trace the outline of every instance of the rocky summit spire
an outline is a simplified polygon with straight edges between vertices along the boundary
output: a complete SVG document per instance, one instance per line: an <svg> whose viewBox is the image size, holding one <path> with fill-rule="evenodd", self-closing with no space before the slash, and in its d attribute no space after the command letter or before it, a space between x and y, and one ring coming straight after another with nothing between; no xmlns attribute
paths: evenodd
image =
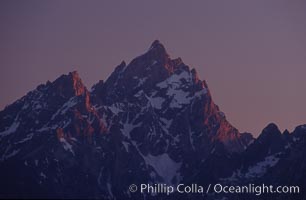
<svg viewBox="0 0 306 200"><path fill-rule="evenodd" d="M52 83L52 86L58 91L62 93L62 95L67 96L72 96L76 95L77 96L81 95L85 92L86 88L83 83L77 71L72 71L74 72L71 72L67 75L63 75L61 76Z"/></svg>
<svg viewBox="0 0 306 200"><path fill-rule="evenodd" d="M95 85L93 92L93 96L98 96L102 97L104 102L113 102L121 99L127 97L134 97L138 91L142 90L147 92L156 86L156 84L165 80L169 77L176 72L180 74L179 70L184 72L185 70L188 75L190 70L188 66L184 64L180 58L175 59L171 59L166 50L164 46L159 40L155 40L151 45L147 51L143 54L133 59L127 66L124 62L119 65L105 82L102 87Z"/></svg>
<svg viewBox="0 0 306 200"><path fill-rule="evenodd" d="M150 47L150 50L155 49L165 50L165 48L163 44L158 40L154 40Z"/></svg>
<svg viewBox="0 0 306 200"><path fill-rule="evenodd" d="M280 136L281 134L281 133L278 127L275 123L269 123L263 130L260 136L258 137L265 137L263 136L267 137L269 135Z"/></svg>
<svg viewBox="0 0 306 200"><path fill-rule="evenodd" d="M147 53L143 55L146 56L148 60L149 59L153 60L160 61L163 63L165 63L169 58L169 56L164 46L159 40L155 40L151 45Z"/></svg>

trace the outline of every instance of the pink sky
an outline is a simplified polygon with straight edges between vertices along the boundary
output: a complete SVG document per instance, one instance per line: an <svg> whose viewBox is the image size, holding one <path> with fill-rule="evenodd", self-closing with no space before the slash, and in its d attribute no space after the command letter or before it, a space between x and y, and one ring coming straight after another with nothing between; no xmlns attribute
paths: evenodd
<svg viewBox="0 0 306 200"><path fill-rule="evenodd" d="M207 80L214 100L225 113L229 121L241 131L248 131L256 135L270 122L276 122L282 130L286 128L291 130L297 125L306 123L306 3L302 0L274 0L188 1L161 1L49 1L0 1L0 62L1 70L0 77L1 89L0 110L39 85L70 71L77 70L88 88L101 79L106 79L118 64L123 60L128 61L145 52L154 39L158 39L164 44L172 58L181 57L185 63L197 70L201 79Z"/></svg>

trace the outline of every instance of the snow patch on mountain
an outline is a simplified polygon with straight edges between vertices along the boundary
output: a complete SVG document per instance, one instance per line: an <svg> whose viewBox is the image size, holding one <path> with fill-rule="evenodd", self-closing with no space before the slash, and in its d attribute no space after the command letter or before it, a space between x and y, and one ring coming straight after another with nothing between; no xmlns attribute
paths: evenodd
<svg viewBox="0 0 306 200"><path fill-rule="evenodd" d="M188 73L184 71L178 75L176 74L174 74L164 81L160 83L157 84L158 87L162 89L167 89L167 96L173 97L176 101L183 103L188 103L187 97L189 94L189 93L182 90L183 88L184 82L182 81L187 81L191 78L188 79Z"/></svg>
<svg viewBox="0 0 306 200"><path fill-rule="evenodd" d="M129 139L131 139L130 134L131 131L135 128L139 126L140 126L141 123L135 124L132 123L134 122L129 122L131 123L127 122L130 120L126 120L128 121L123 124L123 129L122 127L121 131L123 134L124 135Z"/></svg>
<svg viewBox="0 0 306 200"><path fill-rule="evenodd" d="M201 90L194 93L194 95L189 91L185 89L192 85L192 80L191 73L187 71L183 71L178 74L174 74L165 80L157 84L156 86L161 89L166 89L166 95L172 98L169 107L172 108L181 108L183 104L184 105L190 104L191 101L195 98L199 98L207 94L207 90L208 89L204 88Z"/></svg>
<svg viewBox="0 0 306 200"><path fill-rule="evenodd" d="M162 178L163 178L164 182L168 184L172 184L173 182L172 183L173 178L177 176L177 173L181 166L181 163L176 162L170 158L168 154L165 153L157 156L155 156L149 154L146 156L142 155L147 165L149 165L154 168L154 169L158 175Z"/></svg>
<svg viewBox="0 0 306 200"><path fill-rule="evenodd" d="M34 135L34 133L31 133L29 134L24 138L21 140L17 142L15 142L15 144L19 144L23 143L32 139Z"/></svg>
<svg viewBox="0 0 306 200"><path fill-rule="evenodd" d="M164 103L165 99L161 97L150 97L146 96L152 107L158 109L162 109L162 104Z"/></svg>
<svg viewBox="0 0 306 200"><path fill-rule="evenodd" d="M16 150L14 150L10 153L7 154L5 151L4 156L3 154L0 160L1 161L7 160L8 159L16 155L20 152L20 149Z"/></svg>
<svg viewBox="0 0 306 200"><path fill-rule="evenodd" d="M67 142L65 138L62 137L59 139L63 146L63 147L66 151L70 151L74 156L75 154L73 150L72 145Z"/></svg>
<svg viewBox="0 0 306 200"><path fill-rule="evenodd" d="M14 122L13 122L9 128L2 132L0 132L0 136L4 137L5 136L10 135L10 134L15 132L18 128L20 124L20 122L15 120Z"/></svg>
<svg viewBox="0 0 306 200"><path fill-rule="evenodd" d="M138 78L138 85L134 87L137 88L141 86L145 83L148 78L149 77L140 78L136 76L135 76L132 78L137 80Z"/></svg>
<svg viewBox="0 0 306 200"><path fill-rule="evenodd" d="M128 142L124 141L122 141L122 143L127 153L128 151L129 153L129 146L130 144Z"/></svg>
<svg viewBox="0 0 306 200"><path fill-rule="evenodd" d="M186 71L182 71L181 73L177 74L172 74L170 77L163 81L157 84L158 87L162 89L171 87L169 88L179 89L183 82L184 81L191 82L191 78L190 73Z"/></svg>
<svg viewBox="0 0 306 200"><path fill-rule="evenodd" d="M165 118L159 118L159 119L163 124L166 129L169 130L170 127L173 121L173 119L169 120Z"/></svg>
<svg viewBox="0 0 306 200"><path fill-rule="evenodd" d="M51 117L51 120L55 119L56 116L60 114L61 115L65 114L69 108L71 108L77 104L78 103L77 99L78 101L77 97L73 97L67 101L55 114Z"/></svg>
<svg viewBox="0 0 306 200"><path fill-rule="evenodd" d="M249 167L246 172L241 171L240 169L235 171L232 175L231 177L223 179L221 180L228 181L238 181L242 179L251 179L261 177L265 174L266 174L269 169L277 164L279 160L278 155L279 154L273 154L275 155L266 156L264 160L259 162L254 165Z"/></svg>
<svg viewBox="0 0 306 200"><path fill-rule="evenodd" d="M48 177L42 172L41 171L40 176L44 179L46 179Z"/></svg>
<svg viewBox="0 0 306 200"><path fill-rule="evenodd" d="M268 156L262 161L257 163L253 166L249 167L247 173L245 175L246 178L250 178L259 177L265 174L269 168L270 168L276 165L279 160L280 159L275 156L277 155L270 155L272 156Z"/></svg>

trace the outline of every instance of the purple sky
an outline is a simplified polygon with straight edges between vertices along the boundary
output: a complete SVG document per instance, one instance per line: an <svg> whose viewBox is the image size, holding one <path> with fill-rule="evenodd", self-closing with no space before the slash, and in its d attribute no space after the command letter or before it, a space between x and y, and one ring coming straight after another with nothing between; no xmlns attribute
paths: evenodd
<svg viewBox="0 0 306 200"><path fill-rule="evenodd" d="M302 0L264 0L184 1L185 3L174 1L101 1L2 1L0 3L0 61L1 71L0 78L1 90L0 109L24 95L38 85L70 71L77 70L88 88L101 79L106 79L114 69L122 60L128 61L145 52L154 39L158 39L165 45L172 58L181 57L186 64L196 68L201 79L207 80L214 100L225 113L230 122L241 131L248 131L256 135L270 122L276 122L281 129L287 128L291 130L297 125L306 123L306 2Z"/></svg>

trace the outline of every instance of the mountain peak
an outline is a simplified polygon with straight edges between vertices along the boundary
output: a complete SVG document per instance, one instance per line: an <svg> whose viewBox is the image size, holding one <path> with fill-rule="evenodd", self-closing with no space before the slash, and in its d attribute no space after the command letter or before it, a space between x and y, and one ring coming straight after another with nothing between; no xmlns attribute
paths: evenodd
<svg viewBox="0 0 306 200"><path fill-rule="evenodd" d="M278 127L275 123L271 123L269 124L264 128L262 132L259 136L258 139L262 139L266 140L268 138L277 138L281 137L281 133Z"/></svg>
<svg viewBox="0 0 306 200"><path fill-rule="evenodd" d="M73 71L66 75L66 74L61 76L58 78L52 83L54 87L63 92L63 94L68 94L78 95L76 96L82 95L85 91L86 89L77 71Z"/></svg>
<svg viewBox="0 0 306 200"><path fill-rule="evenodd" d="M164 45L158 40L154 40L153 43L152 43L150 48L156 48L163 47L164 49Z"/></svg>
<svg viewBox="0 0 306 200"><path fill-rule="evenodd" d="M81 78L80 77L77 71L75 70L76 71L69 72L68 76L72 78L73 79L77 80Z"/></svg>
<svg viewBox="0 0 306 200"><path fill-rule="evenodd" d="M159 40L155 40L151 45L147 53L148 54L149 54L151 58L160 58L164 57L168 58L169 56L167 52L165 47L164 46Z"/></svg>
<svg viewBox="0 0 306 200"><path fill-rule="evenodd" d="M264 132L273 132L271 131L275 132L273 131L280 132L277 125L274 123L270 123L264 128Z"/></svg>

